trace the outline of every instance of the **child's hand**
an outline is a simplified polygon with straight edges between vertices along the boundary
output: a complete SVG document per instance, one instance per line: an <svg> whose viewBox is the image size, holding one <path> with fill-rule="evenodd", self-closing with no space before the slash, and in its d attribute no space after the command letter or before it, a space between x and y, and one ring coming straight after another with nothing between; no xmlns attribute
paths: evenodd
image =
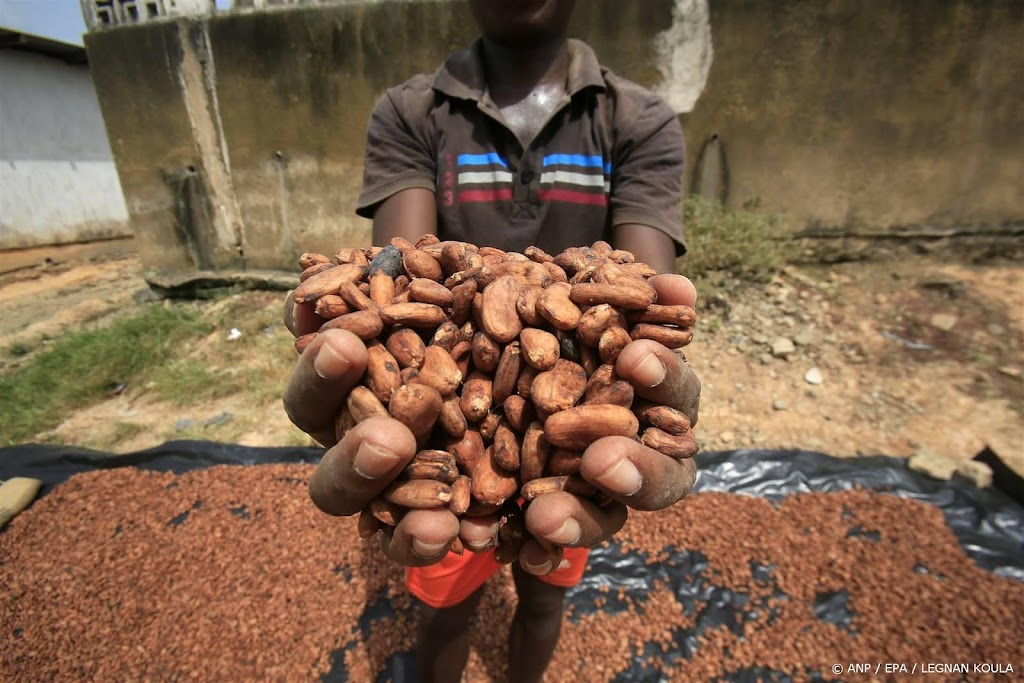
<svg viewBox="0 0 1024 683"><path fill-rule="evenodd" d="M676 460L631 439L620 437L608 437L595 442L584 452L580 474L618 502L603 507L564 492L542 495L531 503L526 514L527 529L535 536L560 546L591 547L599 544L617 532L625 523L629 508L640 510L659 510L676 503L687 495L695 482L696 468L692 458ZM652 341L640 340L631 343L619 354L615 368L617 375L633 383L636 396L680 410L696 424L700 392L700 382L680 355ZM658 304L694 306L696 292L689 280L679 275L658 275L650 279L658 291ZM521 564L540 565L544 552L536 542L528 541L520 554Z"/></svg>
<svg viewBox="0 0 1024 683"><path fill-rule="evenodd" d="M335 434L335 418L352 388L358 383L366 368L367 356L365 344L353 334L343 330L328 330L318 335L304 351L295 368L284 396L285 409L294 424L328 448L310 481L310 495L317 506L329 514L343 516L356 514L385 489L416 454L416 441L405 424L390 418L374 418L361 422L338 441ZM411 510L394 529L382 534L382 544L386 554L395 561L408 566L428 565L440 560L459 533L460 521L446 509ZM317 330L322 322L305 304L294 305L289 297L285 310L285 323L296 336ZM492 520L477 519L463 523L462 538L471 547L488 545L493 535Z"/></svg>

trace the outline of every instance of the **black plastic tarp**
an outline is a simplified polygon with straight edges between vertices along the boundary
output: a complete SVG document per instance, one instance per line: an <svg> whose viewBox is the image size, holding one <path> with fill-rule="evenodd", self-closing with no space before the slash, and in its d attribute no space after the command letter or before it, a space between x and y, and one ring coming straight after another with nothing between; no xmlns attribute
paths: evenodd
<svg viewBox="0 0 1024 683"><path fill-rule="evenodd" d="M738 450L697 455L699 474L695 492L713 491L762 497L773 501L796 493L831 492L858 488L879 491L939 507L967 555L980 566L1000 576L1024 582L1024 508L998 489L977 489L967 480L937 481L907 468L905 460L881 456L842 459L807 451ZM114 455L67 447L29 445L0 449L0 480L22 475L44 481L43 495L75 473L126 466L178 473L214 465L248 465L279 462L316 463L323 451L310 448L255 448L196 441L177 441L134 454ZM695 650L700 633L714 625L742 623L744 598L704 580L701 575L708 561L698 552L676 550L665 564L649 566L614 543L594 550L590 558L591 569L581 584L568 592L576 615L594 611L595 598L613 577L616 587L626 586L627 595L641 595L656 581L668 582L684 605L702 605L695 628L678 640L673 650L658 655L667 661L686 657ZM849 618L844 592L821 596L814 608L817 618L842 626ZM380 680L412 681L412 654L407 652L394 654ZM621 674L619 681L660 681L658 672L640 666L644 653L637 653L637 666ZM757 670L735 673L729 680L789 680L783 673ZM368 606L361 623L394 612L387 598ZM343 665L343 651L335 655L336 666L323 680L348 681ZM625 609L611 598L602 610Z"/></svg>

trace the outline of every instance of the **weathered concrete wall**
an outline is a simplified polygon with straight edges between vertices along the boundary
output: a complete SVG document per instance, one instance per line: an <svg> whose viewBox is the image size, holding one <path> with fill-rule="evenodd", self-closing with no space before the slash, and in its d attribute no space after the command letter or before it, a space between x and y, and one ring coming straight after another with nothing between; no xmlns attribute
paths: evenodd
<svg viewBox="0 0 1024 683"><path fill-rule="evenodd" d="M662 92L681 112L693 163L707 137L717 133L725 153L727 202L785 213L790 228L866 226L883 232L903 226L999 224L1024 220L1018 196L1022 178L1019 131L1024 129L1024 111L1012 83L1024 60L1012 47L1024 40L1022 7L1012 0L914 0L894 5L867 0L715 1L693 0L590 0L578 3L572 34L588 40L610 68ZM292 268L298 252L367 243L369 223L354 216L367 119L372 105L384 89L422 71L432 71L451 50L467 45L476 32L465 2L388 2L309 6L221 14L206 20L120 28L87 35L86 44L135 230L145 247L144 262L155 268ZM686 183L705 182L690 166Z"/></svg>
<svg viewBox="0 0 1024 683"><path fill-rule="evenodd" d="M126 236L131 234L128 216L88 67L68 63L56 58L24 51L0 50L0 161L0 250Z"/></svg>
<svg viewBox="0 0 1024 683"><path fill-rule="evenodd" d="M715 0L710 4L715 54L707 85L692 114L683 118L694 161L707 137L718 132L725 149L729 172L729 202L734 205L748 204L785 214L791 228L833 228L861 232L883 232L902 227L994 226L1024 221L1021 189L1024 185L1024 103L1018 81L1024 65L1024 4L1011 0L911 0L891 4L866 0L791 0L785 3Z"/></svg>

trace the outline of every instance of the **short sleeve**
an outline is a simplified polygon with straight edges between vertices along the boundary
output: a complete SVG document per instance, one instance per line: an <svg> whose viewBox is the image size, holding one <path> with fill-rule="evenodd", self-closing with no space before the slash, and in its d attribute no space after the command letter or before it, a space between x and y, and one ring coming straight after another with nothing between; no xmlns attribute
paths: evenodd
<svg viewBox="0 0 1024 683"><path fill-rule="evenodd" d="M613 149L610 201L611 219L612 226L634 223L646 225L665 232L676 244L676 257L686 252L683 231L682 199L682 180L685 164L685 144L682 129L675 112L659 98L651 96L634 116L622 119Z"/></svg>
<svg viewBox="0 0 1024 683"><path fill-rule="evenodd" d="M414 187L436 191L436 164L429 135L426 130L427 122L426 111L419 97L413 97L405 85L388 90L376 103L369 122L364 162L364 172L362 189L357 201L356 214L370 219L380 203L400 191Z"/></svg>

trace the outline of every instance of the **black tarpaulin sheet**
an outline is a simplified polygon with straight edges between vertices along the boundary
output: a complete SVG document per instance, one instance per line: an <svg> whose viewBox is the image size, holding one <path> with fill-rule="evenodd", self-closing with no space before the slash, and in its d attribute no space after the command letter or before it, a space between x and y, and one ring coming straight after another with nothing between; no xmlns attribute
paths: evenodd
<svg viewBox="0 0 1024 683"><path fill-rule="evenodd" d="M1024 508L996 489L978 489L965 480L937 481L908 469L904 460L881 456L844 459L806 451L738 450L697 455L699 474L695 492L724 492L778 500L791 494L848 490L856 488L869 489L937 506L967 555L980 566L1001 576L1024 582ZM673 550L665 562L649 566L638 554L625 552L613 542L608 546L593 550L589 570L581 584L568 592L568 600L576 616L593 611L597 595L605 595L604 612L626 608L605 587L624 588L627 596L642 596L656 582L667 583L687 609L700 610L694 628L677 638L675 648L656 654L668 663L689 656L697 647L701 632L719 625L742 628L746 598L712 584L701 575L708 562L698 551ZM214 465L248 465L283 462L316 463L323 451L310 448L256 448L196 441L177 441L134 454L114 455L68 447L28 445L0 449L0 480L22 475L44 481L43 495L75 473L126 466L178 473ZM850 620L844 592L819 596L814 608L818 618L841 627ZM411 652L394 654L380 680L413 681ZM620 673L618 681L660 681L660 674L640 664L652 652L638 652L634 667ZM382 598L368 607L359 623L366 624L395 612L388 598ZM788 680L784 673L754 670L731 674L731 681ZM343 651L334 657L336 666L323 680L346 681ZM771 567L753 567L754 572L770 573Z"/></svg>

